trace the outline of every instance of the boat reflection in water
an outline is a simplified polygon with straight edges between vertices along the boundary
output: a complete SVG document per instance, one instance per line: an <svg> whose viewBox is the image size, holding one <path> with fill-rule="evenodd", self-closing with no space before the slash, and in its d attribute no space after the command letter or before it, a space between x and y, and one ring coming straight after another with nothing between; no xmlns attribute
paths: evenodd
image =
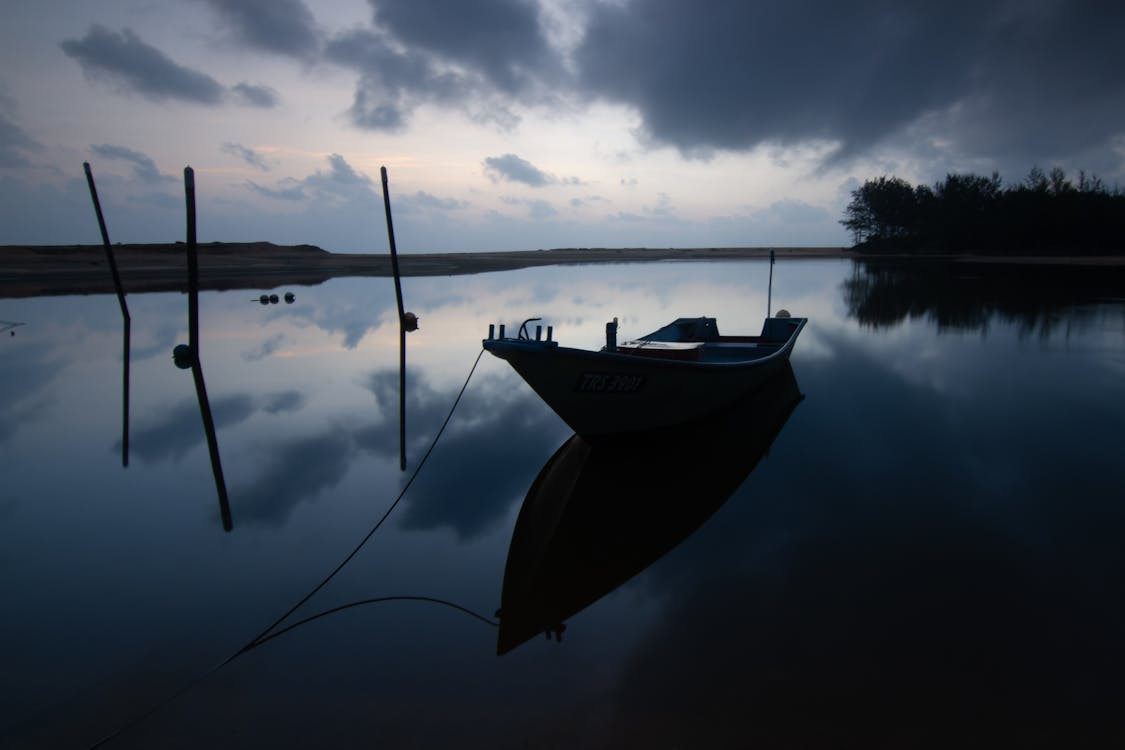
<svg viewBox="0 0 1125 750"><path fill-rule="evenodd" d="M592 441L574 434L547 462L529 489L515 525L507 559L502 590L497 651L501 656L541 633L561 635L565 621L637 575L693 533L723 505L756 466L803 397L790 364L786 361L773 377L721 414L689 425L655 431L611 434Z"/></svg>

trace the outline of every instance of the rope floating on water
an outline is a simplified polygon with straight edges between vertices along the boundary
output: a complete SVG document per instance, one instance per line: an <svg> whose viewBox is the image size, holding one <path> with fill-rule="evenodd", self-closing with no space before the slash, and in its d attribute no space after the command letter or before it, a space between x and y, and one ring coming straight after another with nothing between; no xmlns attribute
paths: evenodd
<svg viewBox="0 0 1125 750"><path fill-rule="evenodd" d="M492 626L499 626L496 622L467 608L449 601L426 596L389 596L362 600L334 607L300 620L274 632L285 620L310 599L344 568L366 544L389 517L403 498L436 446L455 412L484 353L483 347L478 353L466 379L452 405L450 410L427 450L394 501L360 541L331 572L282 615L240 649L202 674L188 682L165 699L128 722L90 746L90 750L100 747L176 700L190 689L211 676L247 652L296 628L335 613L364 605L397 601L413 601L437 604L452 608Z"/></svg>

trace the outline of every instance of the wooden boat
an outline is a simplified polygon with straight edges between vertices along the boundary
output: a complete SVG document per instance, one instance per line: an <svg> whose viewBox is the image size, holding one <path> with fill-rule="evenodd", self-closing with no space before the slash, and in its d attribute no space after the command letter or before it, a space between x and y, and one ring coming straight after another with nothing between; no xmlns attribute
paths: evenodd
<svg viewBox="0 0 1125 750"><path fill-rule="evenodd" d="M681 318L643 337L616 344L616 321L607 324L607 345L599 351L562 347L553 339L550 327L544 340L539 326L533 339L527 332L526 320L517 338L506 338L501 325L499 338L492 335L482 342L485 349L508 362L530 386L577 434L590 438L616 433L645 430L686 423L714 414L748 391L760 385L787 362L795 342L808 319L791 317L784 311L766 319L758 336L720 336L715 317Z"/></svg>
<svg viewBox="0 0 1125 750"><path fill-rule="evenodd" d="M514 527L503 578L497 648L500 655L543 633L561 635L565 621L634 577L697 530L727 501L765 455L802 397L790 364L785 360L767 381L717 414L689 425L639 433L608 435L593 443L576 434L566 441L546 463L528 491Z"/></svg>

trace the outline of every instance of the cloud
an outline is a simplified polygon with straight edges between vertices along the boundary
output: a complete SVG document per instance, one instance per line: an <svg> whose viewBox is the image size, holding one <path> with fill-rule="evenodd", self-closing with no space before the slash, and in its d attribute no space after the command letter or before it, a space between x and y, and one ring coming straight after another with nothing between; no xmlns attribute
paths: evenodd
<svg viewBox="0 0 1125 750"><path fill-rule="evenodd" d="M247 361L260 361L270 356L282 346L286 340L286 336L280 333L270 337L262 342L255 348L242 352L242 358Z"/></svg>
<svg viewBox="0 0 1125 750"><path fill-rule="evenodd" d="M495 182L503 180L520 183L533 187L542 187L553 183L556 179L515 154L509 153L496 157L487 157L483 163L485 173Z"/></svg>
<svg viewBox="0 0 1125 750"><path fill-rule="evenodd" d="M235 156L247 164L262 171L269 171L270 167L263 157L256 151L243 145L231 142L227 142L222 145L221 150L225 153Z"/></svg>
<svg viewBox="0 0 1125 750"><path fill-rule="evenodd" d="M501 201L508 205L522 207L527 209L529 217L533 219L545 219L558 215L558 211L550 202L539 199L526 199L510 197L501 197Z"/></svg>
<svg viewBox="0 0 1125 750"><path fill-rule="evenodd" d="M539 22L539 9L536 3L510 0L371 0L376 24L408 47L423 50L442 61L480 73L494 87L509 94L524 92L536 85L539 79L556 71L558 62Z"/></svg>
<svg viewBox="0 0 1125 750"><path fill-rule="evenodd" d="M178 460L197 445L204 443L205 437L197 398L193 396L171 405L158 415L142 418L132 433L129 450L148 464L169 460ZM257 397L247 394L232 394L209 399L216 431L245 422L259 411L275 414L300 409L304 404L304 396L292 390ZM118 440L113 449L120 454L122 446Z"/></svg>
<svg viewBox="0 0 1125 750"><path fill-rule="evenodd" d="M209 75L178 64L158 49L145 42L133 31L127 28L118 33L94 24L82 39L65 40L59 45L68 56L78 61L87 76L93 79L104 79L116 85L121 92L136 94L154 101L177 100L214 106L230 101L246 106L265 108L275 107L281 99L276 90L261 84L238 83L228 89Z"/></svg>
<svg viewBox="0 0 1125 750"><path fill-rule="evenodd" d="M278 182L276 187L262 186L250 180L247 184L250 188L262 195L275 199L293 201L311 200L333 202L356 202L369 203L377 198L374 182L367 176L355 171L340 154L333 154L328 157L329 167L328 171L318 170L313 174L300 180L289 178Z"/></svg>
<svg viewBox="0 0 1125 750"><path fill-rule="evenodd" d="M328 172L318 171L309 177L305 178L305 184L317 192L345 196L361 195L366 199L374 190L374 182L368 177L354 170L340 154L332 154L328 157L329 167Z"/></svg>
<svg viewBox="0 0 1125 750"><path fill-rule="evenodd" d="M169 460L179 460L190 450L204 441L205 437L197 399L193 396L170 406L155 418L137 420L141 423L131 432L130 449L132 454L151 464ZM216 430L241 423L253 415L255 410L254 399L245 393L211 399L210 404ZM115 445L115 450L120 453L121 445L119 440Z"/></svg>
<svg viewBox="0 0 1125 750"><path fill-rule="evenodd" d="M944 141L961 152L983 156L1014 155L1042 159L1046 153L1069 153L1108 141L1125 130L1125 80L1115 72L1125 67L1125 48L1115 40L1125 21L1125 6L1095 2L990 3L930 1L906 5L867 0L839 3L812 0L748 3L726 0L709 4L705 14L689 0L637 0L629 3L602 3L591 6L587 31L575 55L579 89L588 96L631 107L641 116L643 133L654 142L675 146L686 154L706 154L714 149L745 150L772 143L824 142L836 146L836 157L853 155L902 138L913 146Z"/></svg>
<svg viewBox="0 0 1125 750"><path fill-rule="evenodd" d="M466 207L470 204L466 202L450 198L440 198L424 191L417 191L414 195L410 197L410 202L414 207L442 211L450 211Z"/></svg>
<svg viewBox="0 0 1125 750"><path fill-rule="evenodd" d="M568 430L531 391L523 391L513 399L510 378L482 377L472 382L424 472L420 474L397 514L400 527L417 530L452 529L460 539L473 538L504 517L509 508L523 496L540 467L539 463L563 440ZM428 447L455 397L455 392L436 392L420 374L407 370L407 408L408 460L416 460ZM398 456L398 420L392 417L356 433L359 447L386 456ZM371 391L382 414L398 414L398 371L389 369L372 373L365 385ZM497 473L495 466L508 467Z"/></svg>
<svg viewBox="0 0 1125 750"><path fill-rule="evenodd" d="M239 83L230 88L230 92L233 98L243 105L266 109L275 108L281 100L277 90L265 85L256 85L245 83Z"/></svg>
<svg viewBox="0 0 1125 750"><path fill-rule="evenodd" d="M107 144L89 146L91 151L97 155L110 160L124 161L132 164L135 176L143 182L150 184L156 184L166 182L176 182L176 176L162 174L149 156L125 147Z"/></svg>
<svg viewBox="0 0 1125 750"><path fill-rule="evenodd" d="M290 440L268 446L262 468L256 480L232 493L232 513L237 523L260 524L274 527L283 525L294 508L302 502L314 499L322 492L337 485L347 473L354 453L354 449L350 436L340 431L331 431L324 434Z"/></svg>
<svg viewBox="0 0 1125 750"><path fill-rule="evenodd" d="M395 131L404 128L414 110L424 102L463 109L471 119L484 123L492 123L504 128L514 127L518 119L494 92L480 73L469 68L453 68L421 50L405 47L379 31L357 30L338 35L327 44L325 54L329 61L355 70L360 75L348 116L354 125L363 129Z"/></svg>
<svg viewBox="0 0 1125 750"><path fill-rule="evenodd" d="M291 178L287 178L277 183L277 187L271 187L260 185L252 181L247 181L246 186L263 196L277 200L294 201L304 201L308 196L303 186L302 181Z"/></svg>
<svg viewBox="0 0 1125 750"><path fill-rule="evenodd" d="M753 213L752 218L758 222L774 224L802 225L829 222L833 221L834 217L823 207L812 205L806 202L794 199L785 199L771 204L767 207Z"/></svg>
<svg viewBox="0 0 1125 750"><path fill-rule="evenodd" d="M297 411L304 407L306 400L305 395L297 391L285 391L266 395L263 400L262 408L266 413L275 414Z"/></svg>
<svg viewBox="0 0 1125 750"><path fill-rule="evenodd" d="M300 0L203 0L227 22L229 31L237 41L250 47L280 55L308 59L316 54L320 46L319 34L314 17L306 5Z"/></svg>
<svg viewBox="0 0 1125 750"><path fill-rule="evenodd" d="M608 202L608 199L599 195L590 195L586 196L571 198L568 202L571 207L575 209L580 209L590 205L604 203Z"/></svg>
<svg viewBox="0 0 1125 750"><path fill-rule="evenodd" d="M397 524L408 529L451 529L462 539L473 538L499 521L526 490L538 469L538 463L567 432L565 426L530 392L512 399L510 379L485 378L475 381L465 395L424 472L420 474L397 513ZM313 500L342 481L354 460L364 452L397 459L399 452L399 380L397 368L372 372L363 384L374 396L376 411L384 417L363 424L337 425L322 433L261 445L262 461L255 478L230 493L235 524L283 525L297 506ZM456 397L456 391L437 391L421 373L407 371L407 411L408 461L418 461L428 447ZM502 463L513 468L498 474L494 467Z"/></svg>
<svg viewBox="0 0 1125 750"><path fill-rule="evenodd" d="M14 101L0 94L0 167L15 167L26 166L30 163L27 158L30 153L41 150L42 146L17 125L11 115L15 107Z"/></svg>
<svg viewBox="0 0 1125 750"><path fill-rule="evenodd" d="M79 62L87 76L94 78L104 78L114 82L123 90L157 101L174 99L216 106L223 100L224 87L209 76L177 64L159 50L146 43L134 32L127 28L118 34L95 23L82 39L65 40L60 45L66 54Z"/></svg>

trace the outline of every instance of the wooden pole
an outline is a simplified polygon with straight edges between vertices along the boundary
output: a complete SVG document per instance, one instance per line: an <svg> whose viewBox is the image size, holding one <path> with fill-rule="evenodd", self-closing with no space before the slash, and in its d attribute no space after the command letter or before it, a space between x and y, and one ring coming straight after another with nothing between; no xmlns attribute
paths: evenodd
<svg viewBox="0 0 1125 750"><path fill-rule="evenodd" d="M184 169L184 178L187 219L188 292L189 300L189 344L191 351L191 367L209 451L218 498L223 529L229 532L234 528L221 461L215 428L207 394L201 365L199 349L198 296L198 273L194 173L190 166Z"/></svg>
<svg viewBox="0 0 1125 750"><path fill-rule="evenodd" d="M92 199L103 242L103 246L111 273L122 314L126 319L130 318L123 288L110 242L106 225L97 192L91 168L89 162L84 162L83 165L88 185Z"/></svg>
<svg viewBox="0 0 1125 750"><path fill-rule="evenodd" d="M771 249L769 259L769 279L767 303L767 318L771 317L772 301L772 278L775 255L773 250Z"/></svg>
<svg viewBox="0 0 1125 750"><path fill-rule="evenodd" d="M122 409L122 465L127 467L129 459L129 413L130 393L131 317L125 316L123 320L123 381L122 386L123 390Z"/></svg>
<svg viewBox="0 0 1125 750"><path fill-rule="evenodd" d="M131 318L127 305L124 292L100 202L90 164L84 161L83 167L94 207L103 243L103 247L111 273L123 320L123 370L122 429L122 465L127 467L129 458L129 387Z"/></svg>
<svg viewBox="0 0 1125 750"><path fill-rule="evenodd" d="M184 177L186 212L186 226L187 244L186 248L188 276L188 308L189 342L194 363L199 361L198 310L198 267L196 233L196 218L194 172L190 166L184 168Z"/></svg>
<svg viewBox="0 0 1125 750"><path fill-rule="evenodd" d="M389 194L387 169L383 165L380 170L389 243L399 320L400 366L399 388L400 392L400 470L405 472L406 464L405 427L405 378L406 356L406 329L405 314L398 261Z"/></svg>

